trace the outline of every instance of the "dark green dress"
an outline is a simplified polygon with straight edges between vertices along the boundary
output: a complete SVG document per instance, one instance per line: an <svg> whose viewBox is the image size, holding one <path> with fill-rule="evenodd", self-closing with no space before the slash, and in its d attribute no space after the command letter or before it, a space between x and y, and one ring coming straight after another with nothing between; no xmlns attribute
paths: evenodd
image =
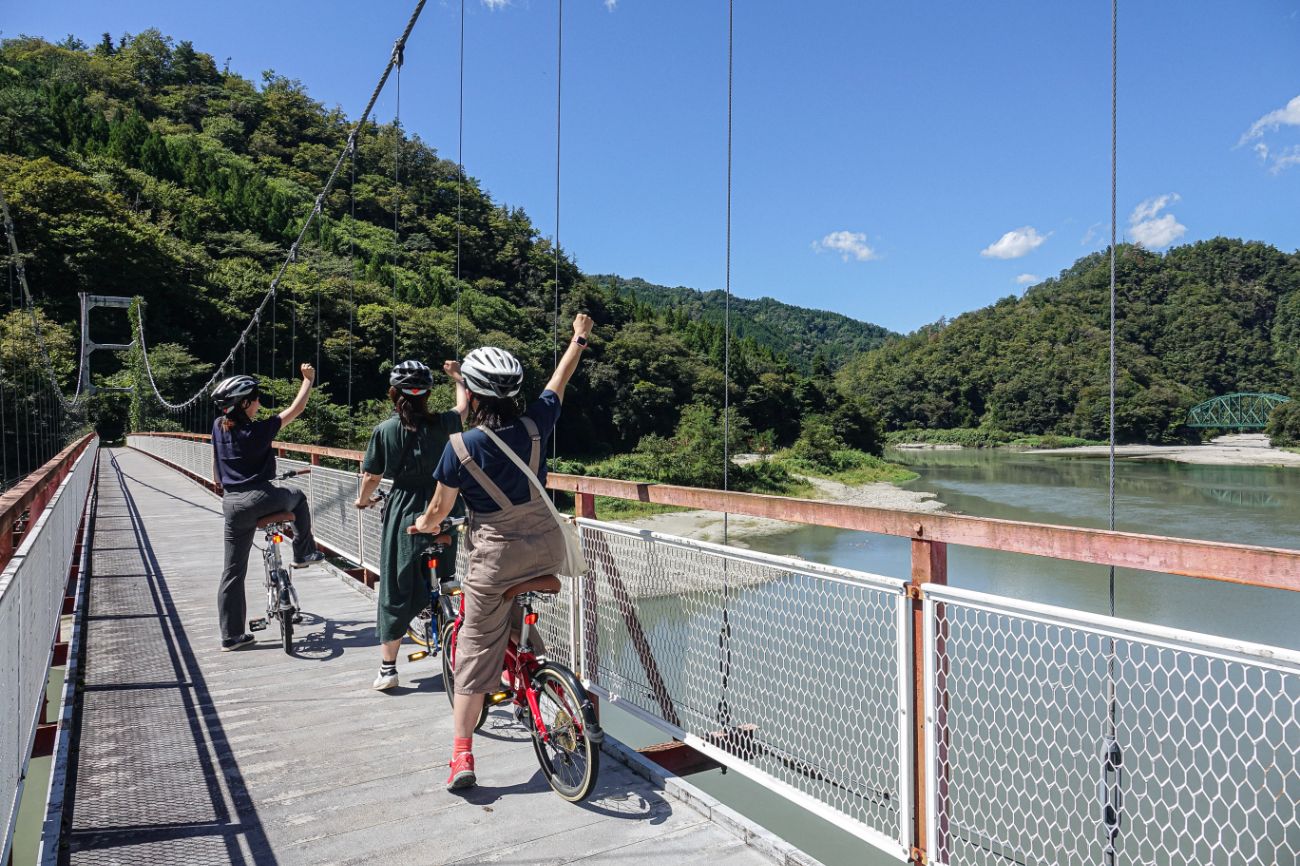
<svg viewBox="0 0 1300 866"><path fill-rule="evenodd" d="M427 506L436 488L433 473L451 434L461 431L460 417L455 411L449 411L434 416L415 433L405 430L396 414L378 425L373 431L362 465L363 471L390 479L392 484L383 525L377 615L377 636L382 641L398 640L405 634L409 623L427 606L429 600L420 553L431 539L426 535L408 535L406 530ZM456 553L455 536L453 544L439 562L438 575L445 578L453 572ZM452 513L458 516L464 512L459 498Z"/></svg>

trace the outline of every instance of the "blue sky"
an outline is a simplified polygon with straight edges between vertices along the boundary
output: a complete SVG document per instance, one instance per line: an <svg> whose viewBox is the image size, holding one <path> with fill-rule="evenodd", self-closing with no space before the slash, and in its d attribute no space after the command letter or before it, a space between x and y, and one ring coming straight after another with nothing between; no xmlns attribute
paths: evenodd
<svg viewBox="0 0 1300 866"><path fill-rule="evenodd" d="M736 0L732 290L832 310L902 331L993 302L1105 245L1109 234L1110 3L875 3ZM584 269L706 289L723 287L725 262L726 4L721 0L569 0L565 3L560 241ZM1120 1L1119 224L1121 236L1156 249L1220 235L1265 241L1290 252L1300 244L1300 0L1232 4L1179 0ZM156 26L257 81L266 68L303 81L315 98L357 114L414 3L379 0L363 3L228 0L221 4L74 1L6 4L2 33L95 39ZM465 164L498 201L524 207L546 235L555 227L556 0L466 0ZM400 106L405 125L452 159L456 158L458 0L430 0L408 46ZM395 91L381 97L378 118L393 117Z"/></svg>

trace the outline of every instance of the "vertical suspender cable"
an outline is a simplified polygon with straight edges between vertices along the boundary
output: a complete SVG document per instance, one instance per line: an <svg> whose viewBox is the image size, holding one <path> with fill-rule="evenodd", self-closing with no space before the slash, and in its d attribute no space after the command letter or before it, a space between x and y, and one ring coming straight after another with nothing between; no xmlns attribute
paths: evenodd
<svg viewBox="0 0 1300 866"><path fill-rule="evenodd" d="M734 0L728 0L727 85L727 149L725 291L724 300L724 349L723 476L723 491L729 490L730 430L729 396L730 384L730 331L729 316L731 293L732 178L733 172L732 156L733 148L733 67L734 45ZM724 544L728 543L729 514L724 511Z"/></svg>
<svg viewBox="0 0 1300 866"><path fill-rule="evenodd" d="M400 167L400 151L402 136L400 120L401 88L401 76L404 59L404 48L400 44L394 48L397 74L396 79L394 135L394 232L392 262L392 286L391 307L392 337L391 352L393 365L397 364L397 339L398 319L397 315L398 285L398 257L400 245L400 210L401 206Z"/></svg>
<svg viewBox="0 0 1300 866"><path fill-rule="evenodd" d="M553 293L554 301L553 324L553 368L558 367L559 349L560 277L560 268L561 246L560 242L561 190L561 142L563 46L563 0L558 0L557 31L556 88L556 116L555 123L556 137L555 160L555 208ZM558 431L553 431L551 439L553 460L558 456Z"/></svg>
<svg viewBox="0 0 1300 866"><path fill-rule="evenodd" d="M459 69L458 145L457 154L458 173L457 186L456 251L456 286L455 319L456 359L460 359L462 348L460 330L462 259L462 200L465 177L463 155L464 109L464 44L465 22L465 1L460 0Z"/></svg>
<svg viewBox="0 0 1300 866"><path fill-rule="evenodd" d="M1109 295L1109 353L1108 374L1109 398L1108 475L1108 528L1113 531L1116 527L1116 486L1115 482L1116 402L1117 360L1116 353L1117 165L1118 0L1112 0L1111 35L1111 157ZM1104 843L1102 862L1106 866L1115 866L1117 859L1117 841L1122 823L1123 752L1118 737L1118 723L1115 638L1109 638L1108 678L1109 693L1107 729L1101 762L1101 790ZM1108 572L1109 613L1113 617L1116 612L1116 591L1115 568L1112 564Z"/></svg>
<svg viewBox="0 0 1300 866"><path fill-rule="evenodd" d="M348 412L348 440L351 444L354 428L352 401L353 369L353 331L355 299L356 267L355 247L356 225L355 183L356 177L356 139L354 138L351 145L350 169L351 179L349 190L350 211L349 249L351 266L350 273L348 314L347 396Z"/></svg>

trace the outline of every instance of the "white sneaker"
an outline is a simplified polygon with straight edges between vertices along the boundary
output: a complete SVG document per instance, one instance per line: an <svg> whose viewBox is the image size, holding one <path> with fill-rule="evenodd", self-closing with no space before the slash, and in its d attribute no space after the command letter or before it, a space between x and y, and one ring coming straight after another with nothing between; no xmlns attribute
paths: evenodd
<svg viewBox="0 0 1300 866"><path fill-rule="evenodd" d="M399 684L399 675L395 672L390 675L386 675L381 673L377 676L372 685L373 690L386 690L395 687Z"/></svg>

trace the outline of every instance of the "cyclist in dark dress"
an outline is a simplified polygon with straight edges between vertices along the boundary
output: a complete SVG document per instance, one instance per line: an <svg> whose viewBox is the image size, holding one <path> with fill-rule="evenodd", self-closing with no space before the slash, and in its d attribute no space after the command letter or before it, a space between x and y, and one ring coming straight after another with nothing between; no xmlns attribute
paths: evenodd
<svg viewBox="0 0 1300 866"><path fill-rule="evenodd" d="M362 480L355 506L360 510L377 504L371 499L384 477L392 481L383 516L376 632L381 645L381 666L372 688L387 691L399 684L396 662L401 641L410 624L430 602L421 553L430 537L409 535L405 530L423 510L436 489L433 474L450 435L460 432L467 401L457 362L448 361L443 368L456 383L457 407L434 415L429 412L428 399L435 380L430 367L412 359L396 365L389 374L389 395L395 413L374 428L362 464ZM454 536L444 556L439 559L438 579L448 579L455 568L456 544Z"/></svg>
<svg viewBox="0 0 1300 866"><path fill-rule="evenodd" d="M316 373L311 364L301 364L303 382L292 404L280 413L260 420L255 419L262 403L258 379L247 375L232 376L219 383L211 396L220 414L212 426L214 481L222 492L224 521L224 567L217 597L223 651L234 650L255 640L245 629L246 603L244 587L249 555L259 518L282 511L294 512L293 567L300 568L325 558L316 548L307 501L301 490L272 483L277 470L272 442L282 427L296 419L306 407Z"/></svg>

